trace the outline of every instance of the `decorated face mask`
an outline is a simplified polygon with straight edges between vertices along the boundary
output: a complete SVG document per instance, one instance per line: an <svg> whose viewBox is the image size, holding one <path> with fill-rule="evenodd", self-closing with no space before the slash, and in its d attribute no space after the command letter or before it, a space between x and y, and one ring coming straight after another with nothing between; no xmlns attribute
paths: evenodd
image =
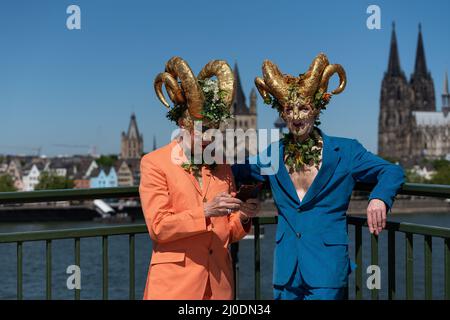
<svg viewBox="0 0 450 320"><path fill-rule="evenodd" d="M159 73L154 80L154 88L157 95L160 100L169 110L167 116L168 119L180 125L186 129L192 130L194 121L202 121L202 125L211 128L218 128L222 122L231 117L230 109L233 97L234 85L234 78L232 70L226 62L222 60L214 60L205 65L196 78L189 66L181 57L173 57L166 63L165 72ZM164 84L170 99L175 105L171 110L169 104L166 100L162 91L162 84ZM215 76L217 79L210 79Z"/></svg>
<svg viewBox="0 0 450 320"><path fill-rule="evenodd" d="M326 54L320 53L313 61L307 72L296 77L286 74L282 74L277 66L269 60L265 60L262 67L263 74L263 78L255 77L255 84L265 103L270 105L279 111L281 116L286 122L290 132L296 136L304 136L309 134L312 130L314 126L319 124L318 117L321 112L326 106L330 100L332 94L338 94L342 92L346 85L346 75L342 66L338 64L329 64ZM338 87L330 93L326 93L329 80L334 73L338 73L340 82Z"/></svg>

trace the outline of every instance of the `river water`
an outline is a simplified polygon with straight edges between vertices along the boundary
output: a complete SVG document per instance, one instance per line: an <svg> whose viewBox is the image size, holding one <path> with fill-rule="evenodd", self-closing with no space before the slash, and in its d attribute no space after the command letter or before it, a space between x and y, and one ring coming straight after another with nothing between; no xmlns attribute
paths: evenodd
<svg viewBox="0 0 450 320"><path fill-rule="evenodd" d="M23 249L23 295L25 299L44 299L46 285L45 242L24 242ZM81 299L102 299L102 247L101 238L81 239ZM114 236L109 238L109 299L128 299L129 278L128 259L128 236ZM52 299L73 299L74 293L66 287L67 276L66 268L74 263L74 240L55 240L52 247ZM0 244L0 299L16 299L16 244ZM239 299L250 299L254 298L253 240L247 239L240 242L239 259ZM261 277L262 299L272 299L272 263L274 243L275 225L267 225L261 244ZM147 234L136 235L136 263L135 272L136 298L141 299L145 283L151 252L151 241ZM7 223L0 224L0 233L9 232L61 229L102 226L101 222L82 222ZM442 239L433 239L433 299L442 299L444 290L444 244ZM423 237L414 235L414 290L416 299L422 299L424 295L424 258ZM450 227L450 214L440 213L404 214L389 217L391 221L408 222L445 227ZM405 242L403 234L397 234L396 249L396 297L405 298ZM380 298L387 299L387 232L380 234L379 246L381 273L381 285ZM363 284L368 276L365 271L370 264L370 236L367 228L363 228ZM349 225L350 244L349 248L350 256L354 257L353 239L354 239L353 227ZM354 298L354 272L349 279L350 288L349 293L350 299ZM370 291L363 286L363 298L370 299Z"/></svg>

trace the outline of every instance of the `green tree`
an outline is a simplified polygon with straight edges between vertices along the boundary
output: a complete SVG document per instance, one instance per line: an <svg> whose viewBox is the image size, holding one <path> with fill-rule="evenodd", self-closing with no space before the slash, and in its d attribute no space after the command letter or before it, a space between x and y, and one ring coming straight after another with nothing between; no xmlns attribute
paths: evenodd
<svg viewBox="0 0 450 320"><path fill-rule="evenodd" d="M441 184L450 185L450 161L448 161L444 159L438 159L440 160L436 160L432 161L432 164L436 172L434 173L430 182L430 183L437 184Z"/></svg>
<svg viewBox="0 0 450 320"><path fill-rule="evenodd" d="M36 185L35 190L39 190L60 189L72 189L74 186L74 181L70 179L46 172L44 172L40 175L39 179L39 183Z"/></svg>
<svg viewBox="0 0 450 320"><path fill-rule="evenodd" d="M16 189L14 185L14 182L11 176L9 175L1 175L0 178L0 192L9 192L16 191Z"/></svg>
<svg viewBox="0 0 450 320"><path fill-rule="evenodd" d="M101 167L110 167L114 165L118 158L117 155L103 155L99 157L101 158L96 159L97 164Z"/></svg>
<svg viewBox="0 0 450 320"><path fill-rule="evenodd" d="M409 183L427 183L428 181L423 177L422 177L413 170L411 169L407 169L405 170L406 182Z"/></svg>

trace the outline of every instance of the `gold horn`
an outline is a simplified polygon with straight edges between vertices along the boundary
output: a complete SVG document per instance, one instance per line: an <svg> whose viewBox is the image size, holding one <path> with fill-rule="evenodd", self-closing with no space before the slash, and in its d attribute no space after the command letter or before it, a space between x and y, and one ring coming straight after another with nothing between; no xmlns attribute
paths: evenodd
<svg viewBox="0 0 450 320"><path fill-rule="evenodd" d="M177 104L185 104L185 98L175 78L169 73L163 72L164 73L159 73L156 77L154 81L154 88L158 98L167 108L170 108L169 104L165 98L161 88L164 83L167 92L171 101Z"/></svg>
<svg viewBox="0 0 450 320"><path fill-rule="evenodd" d="M270 101L269 89L262 78L256 76L255 81L254 81L258 91L262 97L265 102L268 101Z"/></svg>
<svg viewBox="0 0 450 320"><path fill-rule="evenodd" d="M220 60L212 60L205 65L200 72L197 77L200 81L201 80L215 76L217 77L219 90L221 90L224 94L224 102L230 109L234 93L234 76L232 70L226 61Z"/></svg>
<svg viewBox="0 0 450 320"><path fill-rule="evenodd" d="M311 64L307 72L301 76L300 83L300 87L301 95L305 97L312 96L315 94L319 87L320 82L325 68L329 65L328 57L323 53L319 53L314 59Z"/></svg>
<svg viewBox="0 0 450 320"><path fill-rule="evenodd" d="M324 71L320 82L319 88L326 92L327 90L329 80L336 72L339 76L339 80L340 82L338 87L331 92L333 94L338 94L342 92L345 88L347 82L345 70L343 68L340 64L333 64L327 66Z"/></svg>
<svg viewBox="0 0 450 320"><path fill-rule="evenodd" d="M203 118L201 112L203 107L204 101L204 97L198 82L189 66L182 58L178 57L172 57L166 64L166 72L170 73L175 79L179 78L181 82L181 86L185 97L187 101L188 110L191 116L199 119Z"/></svg>
<svg viewBox="0 0 450 320"><path fill-rule="evenodd" d="M268 60L264 60L262 69L264 82L268 92L271 94L281 102L287 99L289 91L288 90L288 86L283 75L275 64Z"/></svg>

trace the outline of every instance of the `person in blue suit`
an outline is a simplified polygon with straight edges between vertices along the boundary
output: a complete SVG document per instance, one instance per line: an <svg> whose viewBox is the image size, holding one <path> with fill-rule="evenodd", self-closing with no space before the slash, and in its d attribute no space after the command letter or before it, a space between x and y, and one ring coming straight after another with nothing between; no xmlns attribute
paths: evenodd
<svg viewBox="0 0 450 320"><path fill-rule="evenodd" d="M263 78L256 78L255 83L265 102L276 108L287 125L289 133L255 157L248 158L245 164L237 164L232 167L236 182L242 184L258 181L270 183L273 198L278 211L278 224L276 232L273 275L274 299L344 299L349 275L356 266L349 260L346 214L355 182L372 183L376 184L370 194L367 210L367 219L370 232L378 235L385 226L387 212L391 209L396 195L404 181L404 173L401 167L385 160L368 151L355 139L329 136L317 127L319 115L329 102L332 94L338 94L344 90L346 83L346 73L341 65L329 63L325 54L321 53L313 61L308 71L298 77L282 74L276 65L266 59L263 64ZM335 73L339 74L340 84L332 93L327 93L328 80ZM268 163L267 159L277 160Z"/></svg>

